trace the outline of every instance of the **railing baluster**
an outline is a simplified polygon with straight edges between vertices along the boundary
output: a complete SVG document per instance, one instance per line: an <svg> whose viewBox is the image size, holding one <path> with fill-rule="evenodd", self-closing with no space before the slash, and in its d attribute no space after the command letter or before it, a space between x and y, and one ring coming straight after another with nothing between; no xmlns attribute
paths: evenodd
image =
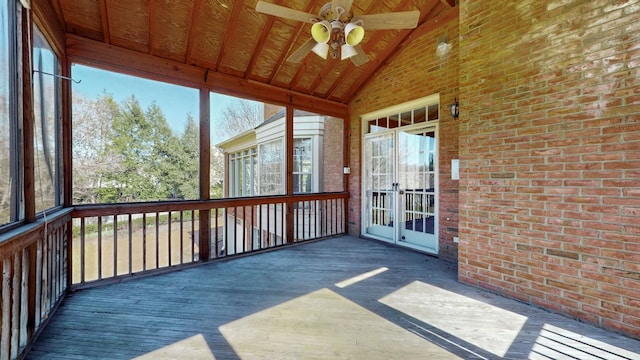
<svg viewBox="0 0 640 360"><path fill-rule="evenodd" d="M171 216L172 218L172 212L170 211L168 212L167 233L167 247L168 267L172 266L172 221Z"/></svg>
<svg viewBox="0 0 640 360"><path fill-rule="evenodd" d="M0 290L2 297L0 300L1 304L0 321L2 328L0 334L0 358L9 359L11 347L10 348L11 334L11 305L12 293L11 283L13 266L12 265L12 260L10 256L6 256L2 258L2 282Z"/></svg>
<svg viewBox="0 0 640 360"><path fill-rule="evenodd" d="M113 277L116 277L118 274L118 245L117 247L118 239L118 235L117 237L118 229L118 216L114 214L113 225Z"/></svg>
<svg viewBox="0 0 640 360"><path fill-rule="evenodd" d="M254 239L254 235L255 221L254 216L255 216L254 212L255 208L253 205L250 208L250 222L249 226L250 232L250 241L251 251L256 251L255 246L254 244L256 239Z"/></svg>
<svg viewBox="0 0 640 360"><path fill-rule="evenodd" d="M159 219L160 213L156 211L155 216L155 267L156 269L160 268L159 259L159 245L160 241L159 236Z"/></svg>
<svg viewBox="0 0 640 360"><path fill-rule="evenodd" d="M146 259L147 255L147 241L146 243L147 237L147 222L146 213L143 213L142 216L142 271L146 271L147 269Z"/></svg>
<svg viewBox="0 0 640 360"><path fill-rule="evenodd" d="M196 218L195 211L191 209L191 262L195 262L196 260ZM198 213L198 218L200 215L200 213Z"/></svg>
<svg viewBox="0 0 640 360"><path fill-rule="evenodd" d="M246 220L246 206L242 206L242 239L243 249L242 253L248 252L247 251L247 238L246 227L247 229Z"/></svg>
<svg viewBox="0 0 640 360"><path fill-rule="evenodd" d="M101 280L102 278L102 217L98 216L98 251L98 269L97 267L98 273L98 279Z"/></svg>
<svg viewBox="0 0 640 360"><path fill-rule="evenodd" d="M179 214L179 264L183 264L184 262L183 258L184 248L184 235L183 237L184 231L184 223L183 225L184 218L183 213L184 215L184 211L180 211Z"/></svg>
<svg viewBox="0 0 640 360"><path fill-rule="evenodd" d="M80 222L81 222L80 229L80 282L83 283L85 282L86 257L85 240L85 235L86 231L85 226L85 217L81 217Z"/></svg>
<svg viewBox="0 0 640 360"><path fill-rule="evenodd" d="M130 276L133 272L133 233L132 214L128 214L128 273Z"/></svg>
<svg viewBox="0 0 640 360"><path fill-rule="evenodd" d="M12 299L11 310L10 324L11 358L16 358L18 353L19 345L18 347L19 340L20 300L21 292L19 291L21 282L21 257L19 256L19 252L15 252L13 256L13 267L11 283L12 291L10 298Z"/></svg>
<svg viewBox="0 0 640 360"><path fill-rule="evenodd" d="M27 345L28 339L29 302L30 292L29 294L30 282L34 281L30 277L31 264L30 257L31 248L27 247L21 250L22 260L22 275L22 281L20 287L21 296L20 311L20 321L19 344L18 343L19 348L23 348ZM0 319L0 325L2 322L1 317Z"/></svg>

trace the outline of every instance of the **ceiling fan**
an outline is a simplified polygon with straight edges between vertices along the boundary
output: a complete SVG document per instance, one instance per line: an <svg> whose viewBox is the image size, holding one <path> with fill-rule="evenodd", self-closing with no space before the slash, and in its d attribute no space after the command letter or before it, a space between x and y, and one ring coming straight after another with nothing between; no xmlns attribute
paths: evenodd
<svg viewBox="0 0 640 360"><path fill-rule="evenodd" d="M365 30L392 29L408 29L415 28L418 24L420 12L418 10L354 16L351 10L353 0L335 0L322 6L317 16L297 10L258 0L256 11L262 13L279 17L313 24L311 28L312 37L288 57L286 61L298 63L311 52L325 59L330 55L332 59L350 59L356 67L370 61L360 44L365 34Z"/></svg>

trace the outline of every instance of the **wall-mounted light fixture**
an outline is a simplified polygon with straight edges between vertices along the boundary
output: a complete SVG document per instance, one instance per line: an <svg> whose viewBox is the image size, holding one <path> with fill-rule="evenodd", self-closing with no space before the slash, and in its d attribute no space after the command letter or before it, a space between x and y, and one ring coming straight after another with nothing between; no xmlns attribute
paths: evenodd
<svg viewBox="0 0 640 360"><path fill-rule="evenodd" d="M445 35L439 38L438 37L438 41L436 49L436 53L438 57L442 58L448 54L451 49L452 45L448 42L448 35Z"/></svg>
<svg viewBox="0 0 640 360"><path fill-rule="evenodd" d="M451 116L455 119L457 119L459 116L459 104L456 97L455 99L454 97L454 103L450 105L449 106L451 114Z"/></svg>

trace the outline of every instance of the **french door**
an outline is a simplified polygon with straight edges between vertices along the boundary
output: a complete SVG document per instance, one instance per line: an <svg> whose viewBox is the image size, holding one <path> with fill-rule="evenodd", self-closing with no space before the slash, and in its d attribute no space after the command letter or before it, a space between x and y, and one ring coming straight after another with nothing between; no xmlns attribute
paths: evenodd
<svg viewBox="0 0 640 360"><path fill-rule="evenodd" d="M363 233L371 237L435 254L438 253L437 193L437 166L436 125L408 130L404 129L389 130L382 133L374 133L365 135L363 193Z"/></svg>

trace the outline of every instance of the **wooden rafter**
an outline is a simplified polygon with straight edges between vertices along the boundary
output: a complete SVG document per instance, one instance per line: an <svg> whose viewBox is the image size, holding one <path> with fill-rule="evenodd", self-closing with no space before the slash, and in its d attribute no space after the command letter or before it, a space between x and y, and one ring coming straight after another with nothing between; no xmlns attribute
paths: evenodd
<svg viewBox="0 0 640 360"><path fill-rule="evenodd" d="M108 12L108 5L106 4L107 0L100 0L100 10L102 26L103 37L103 41L108 44L110 44L110 32Z"/></svg>
<svg viewBox="0 0 640 360"><path fill-rule="evenodd" d="M193 62L192 52L194 47L195 39L197 35L195 30L193 30L197 28L197 16L202 6L202 0L194 0L188 29L187 42L185 57L185 64L189 64Z"/></svg>
<svg viewBox="0 0 640 360"><path fill-rule="evenodd" d="M275 21L275 17L271 16L267 16L267 21L263 27L259 38L252 52L251 58L244 75L244 79L248 79L253 72L253 70L258 59L258 55L259 51L263 48L265 42L272 28ZM279 2L274 2L275 4L279 4Z"/></svg>
<svg viewBox="0 0 640 360"><path fill-rule="evenodd" d="M64 13L62 9L60 1L62 0L53 0L55 1L51 1L52 6L58 18L61 28L64 29L66 28L66 23L64 15Z"/></svg>
<svg viewBox="0 0 640 360"><path fill-rule="evenodd" d="M284 65L287 57L291 51L294 44L295 44L296 40L300 34L305 24L300 22L296 25L295 29L292 33L296 34L291 37L289 41L284 48L288 51L283 51L280 57L277 62L276 70L273 73L268 82L269 84L273 84L274 80L277 76ZM312 3L307 5L304 11L309 13L313 7Z"/></svg>
<svg viewBox="0 0 640 360"><path fill-rule="evenodd" d="M226 50L229 44L231 36L235 27L237 27L237 20L239 16L240 12L243 7L243 2L232 1L233 6L231 14L227 21L225 30L217 60L216 59L215 71L218 72L220 71L220 65L226 53Z"/></svg>

